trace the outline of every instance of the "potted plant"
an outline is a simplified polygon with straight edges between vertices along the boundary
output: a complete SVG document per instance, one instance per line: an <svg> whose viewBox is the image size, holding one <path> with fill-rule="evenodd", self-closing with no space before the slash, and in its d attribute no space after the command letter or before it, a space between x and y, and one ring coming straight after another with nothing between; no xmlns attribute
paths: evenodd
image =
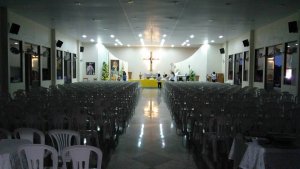
<svg viewBox="0 0 300 169"><path fill-rule="evenodd" d="M108 64L105 62L103 62L102 71L102 75L101 80L109 80L109 71Z"/></svg>
<svg viewBox="0 0 300 169"><path fill-rule="evenodd" d="M190 69L189 74L189 80L191 81L195 81L195 72L194 71Z"/></svg>

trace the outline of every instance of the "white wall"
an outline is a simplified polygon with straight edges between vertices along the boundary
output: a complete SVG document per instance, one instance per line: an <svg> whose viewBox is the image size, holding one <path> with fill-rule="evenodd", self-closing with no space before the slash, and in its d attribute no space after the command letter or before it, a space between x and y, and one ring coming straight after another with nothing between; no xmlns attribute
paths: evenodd
<svg viewBox="0 0 300 169"><path fill-rule="evenodd" d="M20 29L18 35L9 33L8 36L10 40L10 38L18 40L23 41L23 45L25 42L29 43L42 46L49 47L51 46L51 30L48 28L35 22L24 17L16 14L10 11L8 11L8 21L11 26L11 23L15 23L20 25ZM12 93L17 90L20 89L25 89L25 63L24 54L23 56L23 61L22 59L23 67L23 82L19 83L10 83L10 79L9 80L9 92ZM9 75L8 77L10 78L10 65L14 64L10 50L8 49L9 50L8 54L9 62L9 68L8 73L9 71ZM51 81L41 81L41 86L46 87L48 87L51 83ZM40 71L41 73L41 69L40 67Z"/></svg>
<svg viewBox="0 0 300 169"><path fill-rule="evenodd" d="M84 48L84 51L81 57L79 63L80 61L80 67L81 77L83 77L79 80L82 81L82 78L88 78L89 81L93 81L94 78L101 79L100 71L102 67L102 61L100 64L98 54L98 49L97 44L91 44L85 43L83 44ZM86 72L86 63L90 63L88 62L95 62L95 75L87 75Z"/></svg>
<svg viewBox="0 0 300 169"><path fill-rule="evenodd" d="M133 73L132 74L132 79L139 79L139 74L142 73L142 74L151 72L150 71L150 61L148 60L150 56L150 50L145 48L133 47L128 48L126 47L109 47L108 49L112 54L118 58L127 62L128 62L128 71ZM152 48L153 53L153 57L159 60L153 60L153 73L163 73L170 74L171 64L172 63L174 63L182 61L186 59L192 55L197 49L198 48ZM186 72L182 72L180 73L184 73Z"/></svg>
<svg viewBox="0 0 300 169"><path fill-rule="evenodd" d="M219 52L220 47L221 49L221 45L213 44L215 45L202 45L195 53L185 60L181 62L176 63L176 67L182 72L184 72L188 73L189 71L189 66L190 64L190 69L194 71L196 75L200 75L199 81L206 81L206 74L210 74L214 71L218 73L222 73L222 57L220 53Z"/></svg>

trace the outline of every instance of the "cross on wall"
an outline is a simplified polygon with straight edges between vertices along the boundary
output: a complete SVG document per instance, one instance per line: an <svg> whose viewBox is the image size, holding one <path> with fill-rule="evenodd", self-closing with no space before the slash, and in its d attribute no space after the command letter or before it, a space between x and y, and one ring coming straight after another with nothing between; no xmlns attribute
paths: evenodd
<svg viewBox="0 0 300 169"><path fill-rule="evenodd" d="M153 56L153 52L151 50L150 53L150 57L143 60L149 60L150 62L150 72L154 71L153 70L153 60L160 60L158 58L154 58Z"/></svg>

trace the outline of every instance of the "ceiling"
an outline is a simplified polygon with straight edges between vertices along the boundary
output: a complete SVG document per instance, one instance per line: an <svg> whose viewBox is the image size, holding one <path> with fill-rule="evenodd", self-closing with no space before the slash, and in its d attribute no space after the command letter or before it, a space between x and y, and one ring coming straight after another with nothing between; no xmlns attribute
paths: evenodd
<svg viewBox="0 0 300 169"><path fill-rule="evenodd" d="M141 44L139 34L143 35L145 45L159 46L163 35L166 34L164 46L168 47L172 45L177 46L181 46L184 41L189 40L186 44L190 44L191 47L199 46L206 40L210 41L213 40L217 43L223 43L253 29L294 13L298 11L300 5L300 1L290 0L73 0L0 0L0 5L5 6L16 13L20 14L46 26L54 28L61 32L73 37L83 42L89 42L92 37L94 40L101 39L102 43L107 46L114 46L116 42L116 37L123 45L140 46ZM223 39L219 39L219 35L223 35ZM83 33L88 38L82 38ZM113 34L115 38L109 36ZM194 38L189 37L193 34Z"/></svg>

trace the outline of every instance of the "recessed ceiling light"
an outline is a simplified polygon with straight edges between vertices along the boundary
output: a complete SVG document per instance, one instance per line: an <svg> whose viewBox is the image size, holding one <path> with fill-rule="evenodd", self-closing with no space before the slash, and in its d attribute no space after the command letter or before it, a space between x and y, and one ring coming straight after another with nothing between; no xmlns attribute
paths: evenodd
<svg viewBox="0 0 300 169"><path fill-rule="evenodd" d="M91 42L95 42L95 40L94 39L90 39Z"/></svg>
<svg viewBox="0 0 300 169"><path fill-rule="evenodd" d="M208 40L204 40L203 44L208 44Z"/></svg>
<svg viewBox="0 0 300 169"><path fill-rule="evenodd" d="M118 46L118 44L116 43L113 45Z"/></svg>
<svg viewBox="0 0 300 169"><path fill-rule="evenodd" d="M187 44L188 48L190 45L191 44Z"/></svg>
<svg viewBox="0 0 300 169"><path fill-rule="evenodd" d="M14 42L15 46L16 45L20 44L18 42Z"/></svg>
<svg viewBox="0 0 300 169"><path fill-rule="evenodd" d="M92 18L92 20L96 22L101 21L103 20L99 18Z"/></svg>
<svg viewBox="0 0 300 169"><path fill-rule="evenodd" d="M81 3L77 1L78 2L74 2L75 5L77 6L81 6Z"/></svg>
<svg viewBox="0 0 300 169"><path fill-rule="evenodd" d="M87 35L82 35L82 38L87 38Z"/></svg>
<svg viewBox="0 0 300 169"><path fill-rule="evenodd" d="M189 40L184 41L187 42L189 42Z"/></svg>
<svg viewBox="0 0 300 169"><path fill-rule="evenodd" d="M164 34L163 37L166 37L168 35Z"/></svg>
<svg viewBox="0 0 300 169"><path fill-rule="evenodd" d="M109 29L107 28L103 28L103 30L107 31Z"/></svg>
<svg viewBox="0 0 300 169"><path fill-rule="evenodd" d="M298 46L298 44L294 44L297 46Z"/></svg>
<svg viewBox="0 0 300 169"><path fill-rule="evenodd" d="M190 34L190 38L193 39L194 37L193 33L191 36Z"/></svg>
<svg viewBox="0 0 300 169"><path fill-rule="evenodd" d="M219 37L220 39L224 37L225 36L221 35Z"/></svg>
<svg viewBox="0 0 300 169"><path fill-rule="evenodd" d="M133 4L135 2L132 0L128 0L127 3L129 4Z"/></svg>
<svg viewBox="0 0 300 169"><path fill-rule="evenodd" d="M137 36L142 37L142 34L141 33Z"/></svg>
<svg viewBox="0 0 300 169"><path fill-rule="evenodd" d="M173 48L174 46L172 43L171 47Z"/></svg>
<svg viewBox="0 0 300 169"><path fill-rule="evenodd" d="M286 46L289 48L290 48L290 46Z"/></svg>
<svg viewBox="0 0 300 169"><path fill-rule="evenodd" d="M214 43L216 41L212 40L211 39L211 43Z"/></svg>
<svg viewBox="0 0 300 169"><path fill-rule="evenodd" d="M109 36L112 38L116 37L112 34L112 35Z"/></svg>
<svg viewBox="0 0 300 169"><path fill-rule="evenodd" d="M132 45L128 44L127 47L130 47Z"/></svg>

